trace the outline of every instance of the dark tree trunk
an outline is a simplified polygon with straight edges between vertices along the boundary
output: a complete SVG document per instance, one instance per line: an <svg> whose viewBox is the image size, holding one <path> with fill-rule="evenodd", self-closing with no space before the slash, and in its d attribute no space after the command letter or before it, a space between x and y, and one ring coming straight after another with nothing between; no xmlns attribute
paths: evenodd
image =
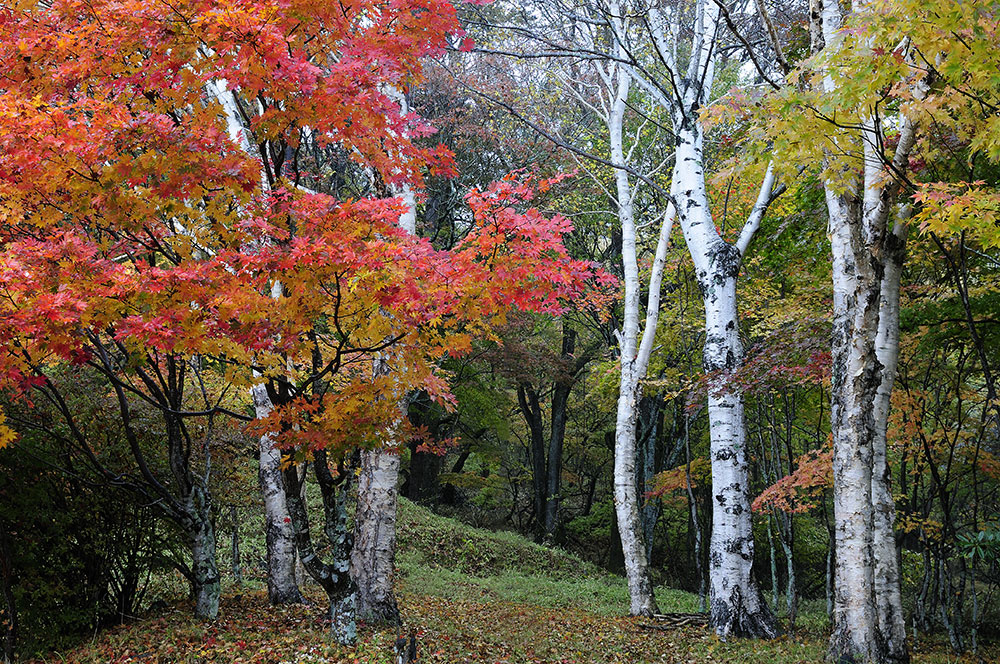
<svg viewBox="0 0 1000 664"><path fill-rule="evenodd" d="M195 614L198 618L214 620L218 613L221 590L220 577L216 562L216 536L208 491L196 485L191 491L185 503L188 507L190 516L187 526L188 536L192 554L192 571L194 584Z"/></svg>
<svg viewBox="0 0 1000 664"><path fill-rule="evenodd" d="M566 431L568 401L575 379L575 374L568 372L557 377L553 390L551 413L551 427L549 443L544 530L545 541L554 541L559 524L559 504L560 500L563 445ZM575 351L576 332L564 322L563 329L561 359L564 364L568 364L572 359Z"/></svg>
<svg viewBox="0 0 1000 664"><path fill-rule="evenodd" d="M410 452L410 460L407 479L403 487L405 496L412 501L417 502L433 500L437 494L438 477L441 469L442 459L439 455L427 452L418 451L421 441L415 440L408 444Z"/></svg>
<svg viewBox="0 0 1000 664"><path fill-rule="evenodd" d="M439 493L438 479L443 463L442 455L420 450L421 444L428 441L413 439L407 445L410 452L410 458L405 480L401 488L401 493L414 502L422 502L436 499ZM420 392L411 401L408 414L410 422L416 427L423 427L427 432L431 442L441 441L449 437L451 433L448 424L454 422L454 418L444 416L444 411L436 407L426 392Z"/></svg>
<svg viewBox="0 0 1000 664"><path fill-rule="evenodd" d="M4 600L4 605L0 613L0 624L3 628L3 664L11 664L15 661L16 645L18 634L18 620L13 591L14 581L14 569L7 530L5 524L0 524L0 587Z"/></svg>
<svg viewBox="0 0 1000 664"><path fill-rule="evenodd" d="M518 387L518 401L522 414L529 429L530 437L530 447L529 452L532 471L533 499L533 512L538 534L540 537L543 531L545 506L547 501L546 464L542 414L538 395L533 386L527 382L522 382Z"/></svg>
<svg viewBox="0 0 1000 664"><path fill-rule="evenodd" d="M644 498L657 471L656 465L657 447L659 440L662 420L663 400L661 394L645 395L640 399L638 410L639 418L637 430L637 445L641 463L637 464L637 481L641 508L640 513L645 541L647 560L652 560L655 528L659 515L660 507L658 501L649 501Z"/></svg>
<svg viewBox="0 0 1000 664"><path fill-rule="evenodd" d="M312 578L324 589L330 601L331 631L338 643L350 645L356 641L357 635L355 609L357 598L357 588L349 573L352 542L346 527L345 515L336 494L336 480L327 468L325 452L316 452L314 466L323 496L324 514L324 529L333 546L333 561L327 564L316 554L311 538L309 519L301 496L299 471L289 455L285 454L283 475L287 507L295 534L297 548L303 565ZM341 473L338 477L346 477L347 473Z"/></svg>
<svg viewBox="0 0 1000 664"><path fill-rule="evenodd" d="M165 420L168 443L168 459L174 479L178 487L182 515L180 522L190 547L195 617L213 621L218 615L221 585L216 556L216 536L211 494L207 483L209 477L193 474L190 464L190 444L186 437L181 419L167 413ZM184 366L181 362L168 361L168 373L171 377L170 382L177 385L175 392L169 396L172 409L181 410L181 387ZM204 447L206 467L210 467L209 450L207 440Z"/></svg>
<svg viewBox="0 0 1000 664"><path fill-rule="evenodd" d="M442 503L453 506L458 504L458 493L456 487L450 483L445 483L442 487ZM456 474L460 473L464 470L464 466L466 462L471 455L472 451L471 445L467 444L462 449L455 463L452 468L451 473Z"/></svg>

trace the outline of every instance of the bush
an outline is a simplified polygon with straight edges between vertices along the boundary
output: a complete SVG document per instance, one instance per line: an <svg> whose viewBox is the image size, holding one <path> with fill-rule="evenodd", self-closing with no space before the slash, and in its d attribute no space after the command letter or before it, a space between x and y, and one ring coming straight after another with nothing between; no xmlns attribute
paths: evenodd
<svg viewBox="0 0 1000 664"><path fill-rule="evenodd" d="M17 650L25 655L64 647L103 626L125 620L135 615L142 603L152 572L170 565L167 553L178 536L159 523L152 509L139 503L134 497L87 476L85 472L67 463L68 459L26 436L10 448L0 451L0 526L7 536L8 565L14 572L11 593L19 625Z"/></svg>

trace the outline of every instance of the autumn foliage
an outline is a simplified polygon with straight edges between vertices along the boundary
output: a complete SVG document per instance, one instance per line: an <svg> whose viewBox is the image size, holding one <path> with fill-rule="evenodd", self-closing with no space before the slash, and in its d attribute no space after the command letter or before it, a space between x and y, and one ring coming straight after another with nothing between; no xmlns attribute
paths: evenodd
<svg viewBox="0 0 1000 664"><path fill-rule="evenodd" d="M569 298L603 297L592 286L612 281L589 263L572 260L561 243L570 223L530 208L530 200L552 183L519 173L467 198L475 223L462 245L444 253L396 226L404 208L391 187L420 187L424 174L453 174L451 154L415 141L434 132L413 113L403 113L392 94L421 80L421 58L443 52L448 40L462 36L452 4L443 0L359 1L331 4L294 0L56 1L48 5L17 0L0 11L0 339L0 388L26 396L60 364L87 365L110 376L142 367L141 376L157 375L167 357L195 359L212 371L200 405L176 404L206 414L238 411L249 384L270 379L277 408L261 426L312 446L370 443L399 422L397 401L415 387L447 401L448 386L436 360L468 350L472 333L486 331L512 307L556 313ZM334 196L320 187L331 166L307 155L326 152L344 157L346 177L362 183L354 196ZM375 376L374 361L393 369Z"/></svg>

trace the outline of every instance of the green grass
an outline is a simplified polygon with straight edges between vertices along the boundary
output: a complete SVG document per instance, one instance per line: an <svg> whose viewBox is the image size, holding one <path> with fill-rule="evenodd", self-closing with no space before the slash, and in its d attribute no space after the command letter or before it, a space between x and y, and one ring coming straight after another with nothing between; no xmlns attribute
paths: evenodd
<svg viewBox="0 0 1000 664"><path fill-rule="evenodd" d="M540 607L573 609L583 607L590 613L603 616L620 616L627 611L629 600L627 587L624 579L612 576L594 576L577 578L548 576L543 573L524 574L512 571L489 575L473 575L427 563L419 552L402 552L397 558L401 584L407 592L444 598L474 601L499 601L532 604ZM660 608L665 612L696 612L699 607L698 595L666 588L658 588L656 594Z"/></svg>
<svg viewBox="0 0 1000 664"><path fill-rule="evenodd" d="M398 550L402 557L420 556L417 561L422 565L452 570L475 576L487 576L511 572L527 575L540 574L555 578L595 578L607 575L600 568L560 549L540 546L518 534L504 531L494 532L478 529L451 518L438 515L423 507L400 498L397 528Z"/></svg>

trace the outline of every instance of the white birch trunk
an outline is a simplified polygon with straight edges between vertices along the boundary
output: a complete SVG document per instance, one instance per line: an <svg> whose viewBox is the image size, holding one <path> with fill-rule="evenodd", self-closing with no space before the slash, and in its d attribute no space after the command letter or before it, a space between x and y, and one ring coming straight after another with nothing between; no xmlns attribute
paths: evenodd
<svg viewBox="0 0 1000 664"><path fill-rule="evenodd" d="M362 450L351 566L351 575L357 587L357 617L370 623L399 624L401 620L393 589L400 456L395 449ZM406 209L399 219L400 228L412 235L416 233L416 198L411 187L406 184L393 188L395 194L403 199ZM390 88L387 92L399 105L403 114L409 111L404 94ZM388 371L384 362L376 361L373 372ZM406 405L401 405L401 417L406 417Z"/></svg>
<svg viewBox="0 0 1000 664"><path fill-rule="evenodd" d="M746 432L743 395L740 387L728 378L742 366L743 354L739 333L736 289L743 249L748 245L770 198L774 174L769 170L755 208L736 246L728 245L718 234L711 215L704 173L703 137L696 119L676 117L678 144L673 187L680 207L679 216L686 242L694 263L705 309L705 340L703 358L705 370L711 375L708 398L711 445L713 525L709 554L710 608L712 622L719 637L738 636L773 638L777 634L774 619L753 577L754 544L750 503Z"/></svg>
<svg viewBox="0 0 1000 664"><path fill-rule="evenodd" d="M832 658L861 662L909 661L899 590L899 575L893 527L894 509L886 457L886 427L898 353L899 281L903 257L902 224L890 231L886 226L895 195L894 185L886 180L879 120L870 117L863 121L859 138L863 144L864 158L860 197L857 185L847 190L826 185L833 264L834 312L831 411L833 446L835 557L833 628L830 647ZM822 6L825 48L838 49L844 10L836 0L829 0ZM915 136L913 123L904 117L893 161L894 172L904 171ZM829 75L824 81L825 89L833 91L835 83Z"/></svg>
<svg viewBox="0 0 1000 664"><path fill-rule="evenodd" d="M268 596L272 604L296 603L302 600L295 573L295 566L297 557L294 533L285 501L285 493L280 469L281 453L274 446L273 436L265 435L259 440L259 466L258 477L265 509L265 524ZM252 391L256 417L260 419L268 416L273 408L264 386L258 384Z"/></svg>
<svg viewBox="0 0 1000 664"><path fill-rule="evenodd" d="M258 478L265 510L265 535L269 601L273 604L297 603L303 600L296 578L297 554L294 533L286 503L283 482L280 469L281 453L274 446L274 437L270 435L260 437L258 455L259 463ZM250 139L249 130L244 128L234 96L235 91L229 91L225 80L209 83L209 89L223 109L230 138L251 158L260 160L260 155ZM258 419L266 418L274 409L265 386L261 384L252 388L251 393L255 414ZM271 296L278 299L282 294L282 286L276 280L272 285ZM261 186L265 189L269 186L261 166Z"/></svg>
<svg viewBox="0 0 1000 664"><path fill-rule="evenodd" d="M887 433L892 391L896 375L899 355L899 329L900 285L905 252L909 207L904 205L895 222L892 233L887 236L883 257L883 278L881 292L879 326L875 342L876 355L883 367L881 379L874 408L875 432L872 494L874 505L873 541L875 564L874 588L878 625L886 642L887 655L891 661L904 662L909 660L906 642L905 622L902 605L898 559L894 528L895 504L891 491L891 472L887 462Z"/></svg>
<svg viewBox="0 0 1000 664"><path fill-rule="evenodd" d="M645 377L658 315L661 280L672 219L671 212L664 218L651 275L645 327L639 342L639 305L640 295L634 212L633 190L624 167L626 163L622 135L624 116L631 78L624 68L617 69L615 97L607 120L610 138L612 162L616 165L615 176L618 215L622 230L622 251L625 293L622 330L619 334L621 372L616 420L614 467L614 500L630 596L630 614L635 615L652 615L658 611L653 591L640 517L636 476L636 429L641 380Z"/></svg>
<svg viewBox="0 0 1000 664"><path fill-rule="evenodd" d="M833 451L834 548L835 552L833 619L830 653L834 660L882 662L882 639L878 628L873 595L874 575L872 480L874 420L864 398L874 399L881 372L874 351L874 338L878 325L879 284L872 282L871 265L858 260L862 250L860 203L852 193L840 193L827 183L826 194L832 255L833 301L831 420ZM826 0L822 7L822 26L826 49L838 49L844 10L837 0ZM828 75L824 80L825 89L832 90L835 84Z"/></svg>
<svg viewBox="0 0 1000 664"><path fill-rule="evenodd" d="M358 497L351 562L351 575L357 586L357 617L367 622L381 624L399 624L400 617L393 590L398 484L400 458L398 453L384 450L364 450L361 454L361 468L358 480Z"/></svg>
<svg viewBox="0 0 1000 664"><path fill-rule="evenodd" d="M874 422L870 408L880 381L881 369L874 352L874 338L878 325L879 286L869 264L858 261L854 249L861 242L857 232L858 204L828 189L827 193L833 261L834 311L832 350L833 372L831 392L831 423L833 443L835 562L834 579L834 632L831 638L831 652L835 658L846 657L851 661L882 662L882 638L877 625L873 592L874 576L872 479Z"/></svg>
<svg viewBox="0 0 1000 664"><path fill-rule="evenodd" d="M738 386L727 378L743 364L743 350L739 339L736 288L741 260L771 200L775 177L770 166L754 207L735 245L726 244L716 229L710 211L704 172L703 133L698 114L708 104L713 83L720 8L713 0L697 0L691 26L680 26L681 14L676 9L650 5L645 20L658 58L670 70L672 94L639 79L643 86L671 114L677 143L671 189L685 239L694 263L704 302L706 339L703 356L706 371L711 373L708 402L711 440L713 523L709 554L710 608L713 626L719 636L773 637L777 634L774 619L752 576L754 546L750 505L743 394ZM681 33L691 34L685 73L681 73L678 57Z"/></svg>

